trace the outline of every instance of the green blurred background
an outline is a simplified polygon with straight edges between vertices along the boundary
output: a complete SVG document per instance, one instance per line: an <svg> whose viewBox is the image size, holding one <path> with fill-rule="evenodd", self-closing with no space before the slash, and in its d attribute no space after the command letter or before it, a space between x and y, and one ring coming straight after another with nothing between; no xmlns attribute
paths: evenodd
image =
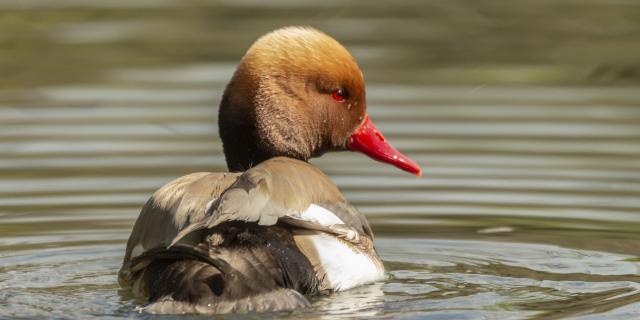
<svg viewBox="0 0 640 320"><path fill-rule="evenodd" d="M15 0L2 2L0 21L0 69L3 75L1 82L2 87L17 88L56 84L101 81L112 68L149 67L171 64L222 61L235 62L254 39L268 30L287 25L311 25L333 35L346 44L360 60L369 80L386 82L456 84L510 84L631 85L640 82L640 7L633 1L562 0L556 1L401 1L397 2L341 1L304 2L284 1L82 1L61 0L57 1Z"/></svg>
<svg viewBox="0 0 640 320"><path fill-rule="evenodd" d="M477 319L561 318L566 317L634 319L640 317L640 27L640 1L559 0L517 1L326 1L30 0L0 0L0 317L53 318L144 318L134 308L145 303L119 287L116 277L129 233L141 207L157 187L191 171L226 171L217 132L217 108L222 91L243 53L258 36L281 26L310 24L341 41L359 61L367 82L368 112L392 143L423 165L424 176L421 180L351 152L328 154L312 162L333 178L348 199L366 215L377 235L376 244L391 278L386 281L334 296L313 299L313 308L290 316L316 318L324 316Z"/></svg>

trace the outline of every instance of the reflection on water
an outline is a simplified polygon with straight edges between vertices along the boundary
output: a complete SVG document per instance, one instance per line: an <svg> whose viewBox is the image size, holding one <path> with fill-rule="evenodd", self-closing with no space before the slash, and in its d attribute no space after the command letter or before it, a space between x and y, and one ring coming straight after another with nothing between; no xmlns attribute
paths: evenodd
<svg viewBox="0 0 640 320"><path fill-rule="evenodd" d="M145 317L134 310L140 303L118 287L116 276L130 229L140 208L152 192L167 181L189 172L226 170L217 133L217 105L224 86L244 50L258 35L284 24L311 24L332 34L345 43L362 64L368 83L368 110L388 138L424 166L424 179L416 179L352 153L330 154L312 161L332 176L348 198L368 216L376 232L378 249L389 271L388 280L328 297L315 298L311 309L288 314L291 318L337 316L474 319L637 318L640 314L640 102L638 65L640 7L633 2L561 1L512 4L497 1L405 2L390 6L375 3L326 1L314 4L285 1L247 3L224 1L58 1L0 1L0 69L5 76L0 81L0 316L79 318L108 317Z"/></svg>

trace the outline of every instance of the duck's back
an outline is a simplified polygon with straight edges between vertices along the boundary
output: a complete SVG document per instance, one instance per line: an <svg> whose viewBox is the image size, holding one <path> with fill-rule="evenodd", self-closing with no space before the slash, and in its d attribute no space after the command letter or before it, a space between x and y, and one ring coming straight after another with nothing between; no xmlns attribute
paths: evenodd
<svg viewBox="0 0 640 320"><path fill-rule="evenodd" d="M136 294L150 297L147 312L164 313L223 313L241 311L275 311L309 306L304 296L344 289L379 279L383 274L383 268L373 248L371 231L364 217L346 202L334 184L321 172L305 162L284 158L275 158L264 162L242 174L200 173L189 175L171 182L156 192L143 208L128 243L125 259L119 275L121 284L133 287ZM351 270L339 270L351 263L356 263Z"/></svg>

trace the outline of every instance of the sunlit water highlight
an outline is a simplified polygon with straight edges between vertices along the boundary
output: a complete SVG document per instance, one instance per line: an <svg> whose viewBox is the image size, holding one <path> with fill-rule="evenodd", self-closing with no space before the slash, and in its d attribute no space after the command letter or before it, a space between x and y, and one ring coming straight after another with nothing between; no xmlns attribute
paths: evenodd
<svg viewBox="0 0 640 320"><path fill-rule="evenodd" d="M401 17L414 7L367 7L357 19L330 15L326 21L317 17L283 18L276 13L290 1L267 2L271 15L239 21L229 18L246 14L246 8L236 2L208 3L192 8L175 1L116 1L105 2L29 0L0 3L14 17L26 17L42 8L46 33L17 18L2 21L9 29L42 36L22 40L36 53L44 43L52 47L50 61L14 52L15 64L32 65L41 72L26 71L2 82L7 87L0 92L0 317L48 318L149 317L136 312L140 302L118 286L116 276L129 232L142 204L156 188L176 177L190 172L226 170L217 131L217 106L223 88L243 50L259 34L281 24L311 23L337 36L360 58L368 79L368 110L390 141L424 166L424 179L417 179L353 153L329 154L312 162L331 175L347 197L368 216L389 275L385 281L328 297L313 298L313 308L271 317L392 317L448 319L514 319L531 318L632 319L640 317L640 91L634 85L604 86L571 83L576 67L562 59L564 50L554 51L558 65L551 74L526 73L527 67L517 69L518 80L529 85L509 86L513 69L487 63L468 71L471 80L464 82L456 68L443 70L424 61L422 42L447 32L459 35L465 32L439 27L438 15L424 20L433 22L423 38L388 27L421 22ZM463 6L443 7L428 1L423 9L446 9L484 26L483 17L474 15ZM432 49L455 61L460 58L444 43ZM311 10L334 12L336 3L326 1ZM475 71L499 80L474 84ZM620 35L636 20L624 20L630 25L614 24ZM301 15L310 9L300 4L289 10ZM503 30L501 38L518 40L519 35ZM425 74L448 75L438 84ZM531 8L556 12L551 4ZM578 6L595 16L593 5ZM478 12L494 10L489 1ZM502 9L517 16L517 8ZM382 13L400 16L380 19ZM78 64L63 63L69 56ZM470 43L469 50L484 51ZM630 3L619 12L633 10ZM550 82L564 85L538 86Z"/></svg>

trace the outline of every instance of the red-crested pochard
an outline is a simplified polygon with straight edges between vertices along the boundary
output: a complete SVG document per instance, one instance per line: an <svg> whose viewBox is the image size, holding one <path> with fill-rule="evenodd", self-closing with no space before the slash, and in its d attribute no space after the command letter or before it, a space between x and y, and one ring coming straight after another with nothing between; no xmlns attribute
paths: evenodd
<svg viewBox="0 0 640 320"><path fill-rule="evenodd" d="M333 182L307 160L330 151L348 150L361 152L373 158L417 175L422 172L418 165L389 145L366 114L364 78L356 62L344 47L327 35L311 28L287 27L272 32L258 39L246 53L225 90L219 110L219 128L229 173L195 173L176 179L155 192L142 209L129 238L119 280L122 287L131 287L136 295L147 297L149 302L142 310L153 313L214 313L276 311L310 306L306 296L331 293L376 281L384 278L384 268L373 246L373 234L365 217L345 199Z"/></svg>

